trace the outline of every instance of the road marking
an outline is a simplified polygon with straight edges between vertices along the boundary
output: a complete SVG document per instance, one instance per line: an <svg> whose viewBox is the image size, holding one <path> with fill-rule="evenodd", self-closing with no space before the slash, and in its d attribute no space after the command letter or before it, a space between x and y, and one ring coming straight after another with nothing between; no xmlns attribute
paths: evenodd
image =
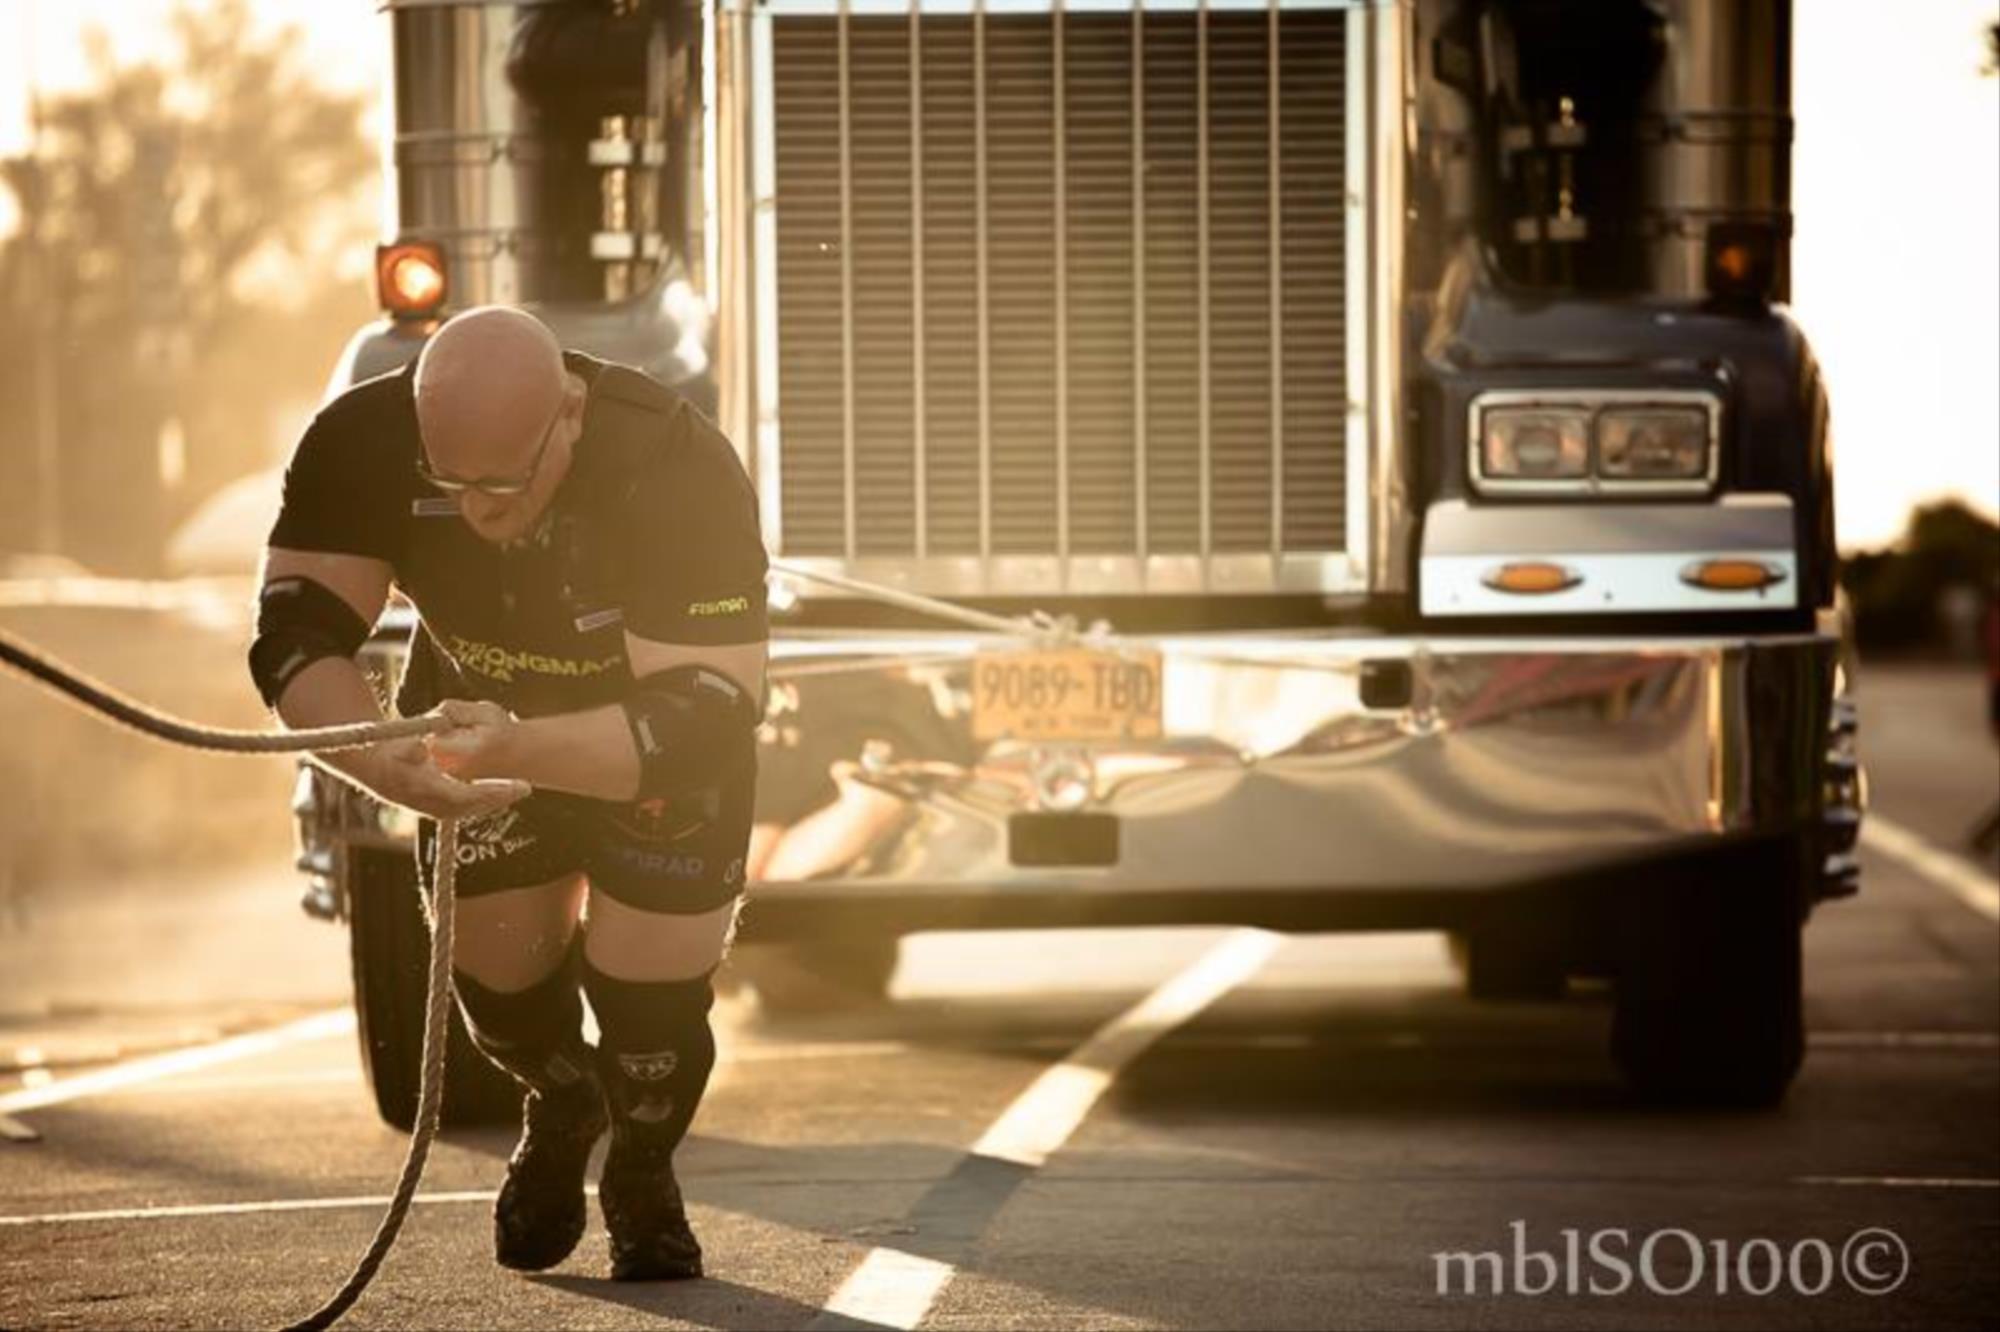
<svg viewBox="0 0 2000 1332"><path fill-rule="evenodd" d="M8 1115L120 1090L164 1078L278 1051L290 1046L352 1033L357 1021L352 1007L318 1013L271 1029L244 1034L213 1043L146 1057L0 1094L0 1115Z"/></svg>
<svg viewBox="0 0 2000 1332"><path fill-rule="evenodd" d="M820 1321L830 1317L886 1328L915 1329L956 1271L950 1264L895 1249L877 1248L870 1251L829 1302Z"/></svg>
<svg viewBox="0 0 2000 1332"><path fill-rule="evenodd" d="M1181 1025L1261 967L1281 943L1278 935L1246 928L1235 932L1091 1036L1064 1061L1045 1071L989 1128L971 1150L975 1154L1038 1168L1071 1136L1122 1067L1174 1027Z"/></svg>
<svg viewBox="0 0 2000 1332"><path fill-rule="evenodd" d="M1808 1033L1808 1044L1815 1047L1844 1048L1969 1049L1982 1051L2000 1049L2000 1032L1977 1031L1969 1032L1935 1031L1830 1031Z"/></svg>
<svg viewBox="0 0 2000 1332"><path fill-rule="evenodd" d="M1916 833L1871 811L1862 820L1861 843L1899 861L1936 885L1943 888L1973 910L1991 920L2000 921L2000 885L1962 860L1932 845Z"/></svg>
<svg viewBox="0 0 2000 1332"><path fill-rule="evenodd" d="M135 1220L158 1220L385 1207L391 1200L389 1194L229 1203L176 1205L8 1216L0 1216L0 1227ZM415 1205L461 1204L494 1201L496 1190L423 1193L415 1196ZM596 1185L586 1187L586 1193L595 1195Z"/></svg>
<svg viewBox="0 0 2000 1332"><path fill-rule="evenodd" d="M842 1059L900 1055L912 1052L915 1047L904 1041L876 1040L828 1040L816 1042L795 1042L777 1043L747 1042L725 1052L723 1057L727 1062L748 1063L775 1061L792 1062L803 1059Z"/></svg>
<svg viewBox="0 0 2000 1332"><path fill-rule="evenodd" d="M1036 1169L1071 1137L1123 1067L1162 1037L1256 972L1280 946L1280 936L1260 930L1238 929L1092 1035L1061 1062L1048 1069L1004 1110L973 1147L969 1156ZM861 1322L880 1327L913 1329L920 1323L956 1272L952 1264L886 1247L872 1249L830 1298L817 1324Z"/></svg>
<svg viewBox="0 0 2000 1332"><path fill-rule="evenodd" d="M1956 1177L1836 1176L1808 1176L1797 1179L1798 1183L1810 1185L1953 1189L1961 1188L1982 1189L2000 1189L2000 1178Z"/></svg>
<svg viewBox="0 0 2000 1332"><path fill-rule="evenodd" d="M124 1093L136 1095L180 1095L274 1089L303 1086L358 1085L364 1081L361 1068L351 1067L315 1069L281 1073L178 1078L171 1081L127 1088Z"/></svg>

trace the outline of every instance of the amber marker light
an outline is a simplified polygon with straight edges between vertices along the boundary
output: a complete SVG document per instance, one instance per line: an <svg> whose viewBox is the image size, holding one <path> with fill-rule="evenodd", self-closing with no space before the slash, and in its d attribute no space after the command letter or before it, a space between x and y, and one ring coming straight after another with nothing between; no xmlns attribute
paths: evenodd
<svg viewBox="0 0 2000 1332"><path fill-rule="evenodd" d="M378 300L382 308L397 319L425 318L435 314L442 307L446 293L446 273L443 249L433 242L401 242L377 247L376 268Z"/></svg>
<svg viewBox="0 0 2000 1332"><path fill-rule="evenodd" d="M1726 592L1756 591L1777 583L1785 577L1783 570L1761 561L1734 559L1713 559L1696 562L1683 569L1681 576L1685 583L1711 591Z"/></svg>
<svg viewBox="0 0 2000 1332"><path fill-rule="evenodd" d="M1582 576L1563 566L1551 562L1511 562L1488 573L1483 580L1486 586L1497 591L1525 595L1544 595L1562 591L1582 583Z"/></svg>

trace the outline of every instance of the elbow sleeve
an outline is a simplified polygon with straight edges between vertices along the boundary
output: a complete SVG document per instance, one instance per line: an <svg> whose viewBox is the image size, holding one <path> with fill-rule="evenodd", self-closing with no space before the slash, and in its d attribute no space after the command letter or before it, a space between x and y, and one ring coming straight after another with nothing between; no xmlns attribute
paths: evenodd
<svg viewBox="0 0 2000 1332"><path fill-rule="evenodd" d="M286 577L269 580L260 591L256 631L248 653L250 673L266 706L274 708L293 679L317 660L334 656L352 659L367 639L370 627L341 596L315 580L303 577Z"/></svg>
<svg viewBox="0 0 2000 1332"><path fill-rule="evenodd" d="M640 764L639 800L660 799L718 785L753 763L760 709L742 687L712 668L690 664L639 678L623 705Z"/></svg>

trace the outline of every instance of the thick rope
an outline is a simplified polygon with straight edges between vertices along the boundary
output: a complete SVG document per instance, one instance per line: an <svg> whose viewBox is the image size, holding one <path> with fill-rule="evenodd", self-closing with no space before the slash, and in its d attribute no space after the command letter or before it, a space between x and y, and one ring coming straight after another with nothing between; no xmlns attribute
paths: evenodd
<svg viewBox="0 0 2000 1332"><path fill-rule="evenodd" d="M454 933L457 821L441 819L437 847L435 899L426 915L432 931L417 1115L397 1186L368 1247L343 1286L320 1308L288 1328L286 1332L316 1332L331 1326L357 1301L388 1256L410 1208L438 1128L442 1102L449 1011L452 1003L450 965Z"/></svg>
<svg viewBox="0 0 2000 1332"><path fill-rule="evenodd" d="M1038 647L1083 647L1131 657L1160 650L1155 638L1113 633L1104 623L1081 628L1072 617L1036 610L1022 616L1004 617L962 606L950 601L783 560L770 561L772 575L800 581L815 582L871 600L908 609L968 628L1026 640ZM1197 658L1212 664L1267 669L1293 668L1358 676L1360 661L1336 661L1319 658L1300 659L1238 651L1183 638L1175 643L1175 655ZM857 664L817 664L773 663L770 672L774 679L847 672L879 667L884 657L859 658ZM960 654L938 654L934 657L897 661L901 665L963 660Z"/></svg>
<svg viewBox="0 0 2000 1332"><path fill-rule="evenodd" d="M288 1328L288 1332L329 1328L356 1302L386 1260L411 1206L438 1126L443 1094L447 1028L451 1004L450 971L455 915L456 820L440 820L435 895L426 914L432 935L417 1116L398 1182L369 1247L338 1292L318 1309ZM241 731L198 726L161 714L0 632L0 661L99 715L147 735L173 743L214 752L260 754L354 748L389 739L434 733L449 728L442 718L425 717L276 733Z"/></svg>

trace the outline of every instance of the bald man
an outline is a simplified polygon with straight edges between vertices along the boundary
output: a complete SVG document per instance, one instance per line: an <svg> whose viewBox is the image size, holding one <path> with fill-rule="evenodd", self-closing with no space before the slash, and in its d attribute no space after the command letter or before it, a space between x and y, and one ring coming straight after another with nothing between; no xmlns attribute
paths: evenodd
<svg viewBox="0 0 2000 1332"><path fill-rule="evenodd" d="M441 712L456 724L443 736L324 756L320 760L384 801L460 823L455 989L475 1046L525 1086L523 1131L494 1208L496 1259L507 1267L537 1271L567 1258L585 1230L584 1174L595 1141L611 1130L600 1190L615 1279L698 1277L702 1253L688 1225L670 1160L703 1093L714 1058L711 979L732 930L750 829L766 655L765 560L751 487L728 440L682 398L635 370L561 351L549 330L524 312L494 307L464 312L437 330L413 366L351 387L317 415L296 448L266 555L251 673L284 725L308 727L379 718L378 703L353 658L394 586L422 615L398 710ZM580 992L588 996L602 1035L595 1051L582 1038ZM424 822L419 865L435 858L434 824Z"/></svg>

